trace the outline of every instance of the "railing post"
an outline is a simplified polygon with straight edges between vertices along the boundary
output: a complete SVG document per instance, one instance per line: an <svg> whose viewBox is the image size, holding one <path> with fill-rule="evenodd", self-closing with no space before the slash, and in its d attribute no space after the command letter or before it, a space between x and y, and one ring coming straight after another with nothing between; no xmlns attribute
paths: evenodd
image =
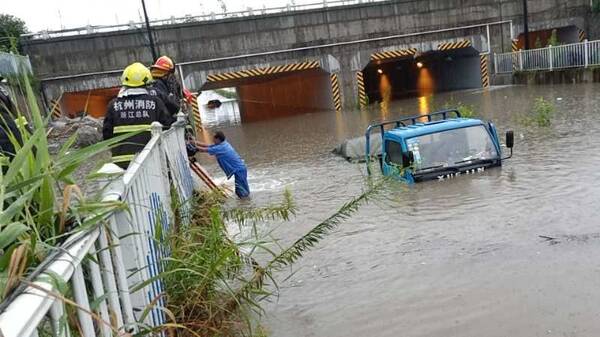
<svg viewBox="0 0 600 337"><path fill-rule="evenodd" d="M57 337L71 337L70 331L69 324L67 324L67 317L64 310L64 304L60 299L55 300L50 309L50 314L52 330L52 336Z"/></svg>
<svg viewBox="0 0 600 337"><path fill-rule="evenodd" d="M522 55L523 51L522 49L518 51L519 55L518 53L519 63L519 67L520 71L523 71L523 57Z"/></svg>
<svg viewBox="0 0 600 337"><path fill-rule="evenodd" d="M185 125L186 119L186 114L185 114L181 111L179 111L177 115L176 114L177 119L176 121L178 125Z"/></svg>
<svg viewBox="0 0 600 337"><path fill-rule="evenodd" d="M94 325L92 318L88 312L90 311L90 308L87 291L82 269L82 265L77 266L72 277L73 294L76 302L78 306L77 309L77 314L81 330L84 337L95 337Z"/></svg>
<svg viewBox="0 0 600 337"><path fill-rule="evenodd" d="M160 136L162 133L162 124L156 121L151 123L151 132L152 136Z"/></svg>
<svg viewBox="0 0 600 337"><path fill-rule="evenodd" d="M548 56L549 68L551 72L553 69L553 64L552 49L552 45L549 45L548 48Z"/></svg>
<svg viewBox="0 0 600 337"><path fill-rule="evenodd" d="M588 41L586 38L584 41L584 67L587 68L589 64L589 48Z"/></svg>
<svg viewBox="0 0 600 337"><path fill-rule="evenodd" d="M498 68L497 55L498 54L494 53L493 59L494 63L494 74L498 74Z"/></svg>

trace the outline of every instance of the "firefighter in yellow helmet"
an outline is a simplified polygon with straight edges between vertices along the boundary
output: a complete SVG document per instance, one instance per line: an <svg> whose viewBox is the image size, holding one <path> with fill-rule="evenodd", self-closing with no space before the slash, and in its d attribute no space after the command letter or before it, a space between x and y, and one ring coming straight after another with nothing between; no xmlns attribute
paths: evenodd
<svg viewBox="0 0 600 337"><path fill-rule="evenodd" d="M147 87L152 82L152 76L150 70L140 63L135 62L124 69L121 79L122 87L117 97L108 104L103 127L103 138L108 139L120 134L132 132L139 132L126 140L120 145L112 149L114 163L125 169L136 154L142 150L151 137L150 126L152 122L157 121L166 127L170 126L174 120L161 100L157 97L149 94Z"/></svg>
<svg viewBox="0 0 600 337"><path fill-rule="evenodd" d="M172 59L167 56L160 56L150 68L154 81L149 91L151 95L158 96L165 104L171 115L175 115L179 112L183 95L181 86L179 83L175 74L175 64Z"/></svg>

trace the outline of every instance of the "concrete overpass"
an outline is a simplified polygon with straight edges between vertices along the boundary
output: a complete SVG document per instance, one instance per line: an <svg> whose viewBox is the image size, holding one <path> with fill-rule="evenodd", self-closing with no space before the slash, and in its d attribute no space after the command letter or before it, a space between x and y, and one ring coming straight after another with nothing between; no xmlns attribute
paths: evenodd
<svg viewBox="0 0 600 337"><path fill-rule="evenodd" d="M485 56L488 52L510 51L512 39L522 32L522 0L399 0L357 4L349 6L324 8L201 22L193 22L155 27L152 32L161 54L171 55L179 64L179 71L186 85L195 90L232 86L238 87L243 101L258 101L256 108L266 108L265 102L276 101L300 95L298 102L306 101L318 91L305 90L314 87L327 92L314 99L314 105L323 108L351 108L377 98L374 72L387 71L401 77L395 83L406 82L407 92L416 89L416 80L406 80L416 72L417 62L435 64L434 79L454 78L454 85L445 85L447 89L488 85L491 60ZM23 41L24 50L30 57L35 73L41 80L46 95L49 99L58 97L65 92L77 92L118 85L118 75L123 67L134 61L152 62L143 29L118 31ZM557 0L542 0L529 2L529 30L538 30L569 26L588 32L588 38L595 38L597 21L593 18L588 0L561 1ZM281 90L267 94L275 86Z"/></svg>

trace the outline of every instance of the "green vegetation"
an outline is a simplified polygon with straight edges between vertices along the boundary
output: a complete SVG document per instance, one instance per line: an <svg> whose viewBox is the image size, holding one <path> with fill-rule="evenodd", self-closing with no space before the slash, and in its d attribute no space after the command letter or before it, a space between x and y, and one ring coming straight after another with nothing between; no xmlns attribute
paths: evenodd
<svg viewBox="0 0 600 337"><path fill-rule="evenodd" d="M0 156L3 164L0 174L0 249L2 253L0 257L0 299L4 299L18 285L20 280L27 275L30 269L45 259L71 233L89 228L112 210L124 208L121 203L100 201L100 196L85 197L82 193L73 173L91 157L105 151L117 142L124 140L125 136L99 143L83 149L73 149L75 136L71 137L54 157L50 156L46 130L47 122L42 115L30 84L26 78L22 82L25 86L20 88L25 94L31 119L29 123L30 130L20 124L23 141L21 145L11 133L11 140L15 146L15 157L9 162L7 157Z"/></svg>
<svg viewBox="0 0 600 337"><path fill-rule="evenodd" d="M543 127L551 125L551 119L554 113L555 108L553 104L542 97L540 97L535 100L533 112L534 114L534 119L537 125Z"/></svg>
<svg viewBox="0 0 600 337"><path fill-rule="evenodd" d="M543 48L543 45L541 40L539 36L538 36L535 41L534 44L534 48Z"/></svg>
<svg viewBox="0 0 600 337"><path fill-rule="evenodd" d="M558 38L557 35L557 30L555 29L553 29L551 33L551 35L547 42L547 46L558 46L559 44Z"/></svg>
<svg viewBox="0 0 600 337"><path fill-rule="evenodd" d="M465 104L459 101L455 103L454 99L452 99L443 104L443 109L457 109L463 118L473 118L475 115L475 110L474 106Z"/></svg>
<svg viewBox="0 0 600 337"><path fill-rule="evenodd" d="M13 50L18 49L18 41L20 36L28 32L27 28L24 21L14 16L7 14L0 14L0 51L8 52Z"/></svg>
<svg viewBox="0 0 600 337"><path fill-rule="evenodd" d="M533 125L541 127L549 127L552 123L552 118L554 114L555 108L554 104L550 101L547 100L542 97L538 97L540 98L535 99L531 113L526 115L518 115L518 123L527 126L531 126Z"/></svg>
<svg viewBox="0 0 600 337"><path fill-rule="evenodd" d="M595 13L600 13L600 0L593 0L592 5L592 11Z"/></svg>

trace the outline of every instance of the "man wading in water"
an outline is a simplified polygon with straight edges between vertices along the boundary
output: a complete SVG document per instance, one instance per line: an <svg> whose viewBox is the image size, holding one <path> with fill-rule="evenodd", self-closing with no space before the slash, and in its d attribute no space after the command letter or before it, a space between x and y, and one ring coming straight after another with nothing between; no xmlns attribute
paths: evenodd
<svg viewBox="0 0 600 337"><path fill-rule="evenodd" d="M226 175L228 179L233 175L235 178L235 193L240 198L247 198L250 194L249 186L247 180L247 169L242 159L232 146L227 142L224 134L220 130L213 135L214 144L206 144L196 141L197 151L206 152L211 155L215 156L219 165Z"/></svg>

